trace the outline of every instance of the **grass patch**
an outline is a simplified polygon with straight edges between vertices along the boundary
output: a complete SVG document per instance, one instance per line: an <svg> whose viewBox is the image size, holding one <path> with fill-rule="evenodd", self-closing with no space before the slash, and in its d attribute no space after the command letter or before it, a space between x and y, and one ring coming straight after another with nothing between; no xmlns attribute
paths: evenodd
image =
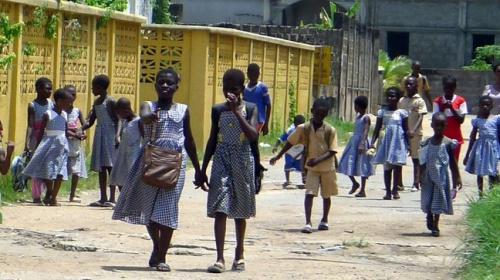
<svg viewBox="0 0 500 280"><path fill-rule="evenodd" d="M483 199L478 200L474 199L469 202L469 206L466 217L467 229L467 233L462 246L455 252L463 262L462 266L458 272L458 276L462 279L500 279L500 187L497 187L485 195Z"/></svg>
<svg viewBox="0 0 500 280"><path fill-rule="evenodd" d="M364 248L368 247L369 243L364 240L362 237L361 239L357 240L343 240L341 245L345 247L351 247Z"/></svg>

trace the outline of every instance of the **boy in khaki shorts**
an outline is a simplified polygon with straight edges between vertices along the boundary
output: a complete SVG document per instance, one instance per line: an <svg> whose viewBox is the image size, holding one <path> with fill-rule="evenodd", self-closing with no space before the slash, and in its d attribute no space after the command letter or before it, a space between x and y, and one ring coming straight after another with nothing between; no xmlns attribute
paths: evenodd
<svg viewBox="0 0 500 280"><path fill-rule="evenodd" d="M303 233L312 233L311 213L314 197L317 197L320 190L323 201L323 216L317 230L329 230L328 217L331 205L331 197L338 194L335 169L337 146L336 130L329 124L323 121L328 114L329 110L329 104L327 100L321 98L314 101L311 111L313 117L310 121L298 126L292 134L288 137L287 142L277 156L271 158L270 163L273 166L293 145L300 144L304 144L306 153L303 157L307 173L306 178L306 192L304 204L305 210L306 225L302 230Z"/></svg>
<svg viewBox="0 0 500 280"><path fill-rule="evenodd" d="M422 140L422 123L424 115L427 114L426 104L423 98L418 93L418 85L417 78L410 76L405 79L405 87L407 94L407 96L401 98L398 104L398 108L406 110L408 113L408 122L409 132L408 130L410 155L413 163L413 185L411 191L418 191L420 188L419 182L420 176L420 165L418 157L418 150L420 147L420 143Z"/></svg>

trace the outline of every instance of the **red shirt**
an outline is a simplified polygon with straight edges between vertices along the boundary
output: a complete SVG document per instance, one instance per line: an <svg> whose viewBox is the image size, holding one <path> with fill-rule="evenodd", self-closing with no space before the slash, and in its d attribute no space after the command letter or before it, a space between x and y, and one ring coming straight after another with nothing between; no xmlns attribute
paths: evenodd
<svg viewBox="0 0 500 280"><path fill-rule="evenodd" d="M459 144L463 144L464 142L462 135L461 129L461 125L455 118L452 113L450 109L445 109L441 103L445 96L440 96L434 100L433 105L433 113L440 112L444 112L447 118L447 124L444 133L446 137L457 140ZM467 108L466 102L464 98L460 96L455 94L451 101L452 106L459 114L464 115L468 113Z"/></svg>

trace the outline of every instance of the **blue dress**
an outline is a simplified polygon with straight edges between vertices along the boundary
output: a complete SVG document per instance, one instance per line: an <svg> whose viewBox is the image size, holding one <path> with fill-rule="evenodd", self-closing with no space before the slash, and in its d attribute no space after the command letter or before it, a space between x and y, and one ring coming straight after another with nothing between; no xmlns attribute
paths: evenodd
<svg viewBox="0 0 500 280"><path fill-rule="evenodd" d="M382 119L385 130L385 135L379 140L380 144L374 156L373 163L378 164L405 165L407 156L407 145L405 141L402 123L403 123L403 119L408 117L407 111L403 109L399 109L392 111L384 109L380 109L377 114L377 117Z"/></svg>
<svg viewBox="0 0 500 280"><path fill-rule="evenodd" d="M39 179L55 180L59 174L63 177L63 180L67 180L67 162L69 149L66 134L67 113L63 111L60 115L51 109L47 111L48 117L44 134L30 161L29 162L23 172L27 176Z"/></svg>
<svg viewBox="0 0 500 280"><path fill-rule="evenodd" d="M450 176L448 171L450 158L449 157L449 153L458 145L457 141L445 137L442 141L440 145L434 145L428 140L424 141L424 146L427 146L426 154L426 162L421 162L421 165L425 163L425 167L422 171L421 190L421 208L424 213L438 215L442 214L453 215L453 209L450 185L451 185Z"/></svg>
<svg viewBox="0 0 500 280"><path fill-rule="evenodd" d="M494 115L486 119L476 118L472 120L472 126L478 130L478 136L471 149L465 169L468 173L474 174L480 176L497 176L497 165L500 154L500 147L498 141L497 131L500 124L500 115Z"/></svg>
<svg viewBox="0 0 500 280"><path fill-rule="evenodd" d="M91 171L100 172L103 167L112 167L115 154L115 137L116 129L115 124L109 113L107 108L108 98L106 98L102 104L92 106L95 111L97 124L94 135L90 167Z"/></svg>
<svg viewBox="0 0 500 280"><path fill-rule="evenodd" d="M177 184L174 188L168 190L150 186L144 183L141 178L144 164L144 149L145 145L143 145L132 167L126 183L124 184L111 219L116 220L121 220L129 223L136 224L148 225L154 222L176 230L178 226L178 204L183 188L185 180L186 162L186 158L187 154L184 148L184 117L187 109L187 105L178 103L174 103L169 110L160 110L157 125L156 136L153 142L154 145L163 147L182 152L182 162L180 175ZM144 143L148 143L151 136L152 124L144 125ZM147 102L151 108L151 112L155 112L157 106L156 102Z"/></svg>
<svg viewBox="0 0 500 280"><path fill-rule="evenodd" d="M218 104L213 106L212 110L220 112L218 123L219 130L216 148L213 158L207 204L207 213L208 217L214 217L218 212L226 214L230 219L241 219L255 217L256 211L254 173L254 159L251 151L250 142L245 136L241 127L235 115L227 108L225 104ZM244 105L240 110L243 116L246 117L246 113Z"/></svg>
<svg viewBox="0 0 500 280"><path fill-rule="evenodd" d="M369 136L362 144L364 151L361 155L358 152L358 148L363 138L365 126L368 116L364 115L364 116L356 118L354 125L354 133L347 144L339 161L339 165L337 172L350 176L355 176L368 177L375 174L375 168L372 163L373 157L364 153L370 148L370 141Z"/></svg>
<svg viewBox="0 0 500 280"><path fill-rule="evenodd" d="M116 153L116 157L113 163L113 168L110 175L109 182L110 185L123 186L126 182L132 166L140 151L141 145L141 133L139 127L140 117L138 116L130 121L125 120L122 124L121 134L121 141Z"/></svg>

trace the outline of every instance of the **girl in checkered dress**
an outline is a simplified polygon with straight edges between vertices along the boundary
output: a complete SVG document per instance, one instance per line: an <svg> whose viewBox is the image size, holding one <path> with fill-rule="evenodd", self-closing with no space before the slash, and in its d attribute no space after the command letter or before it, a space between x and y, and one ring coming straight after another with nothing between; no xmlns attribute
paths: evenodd
<svg viewBox="0 0 500 280"><path fill-rule="evenodd" d="M43 181L47 189L43 202L51 206L59 206L56 199L62 180L67 180L67 171L68 145L67 136L76 136L67 130L67 114L63 111L71 105L72 100L72 96L63 89L58 89L54 94L55 103L54 108L46 111L43 116L40 131L42 133L37 140L37 147L35 152L23 172L28 176L36 178Z"/></svg>
<svg viewBox="0 0 500 280"><path fill-rule="evenodd" d="M178 228L178 203L184 186L187 155L191 159L195 172L195 184L199 186L203 185L203 179L200 172L200 168L195 145L190 126L190 118L187 105L173 102L173 96L178 88L179 77L175 71L170 69L158 71L155 86L158 97L158 102L146 102L142 104L140 110L141 122L144 127L144 143L150 142L153 121L157 123L156 134L153 144L182 152L183 157L180 176L176 186L171 189L161 189L145 184L141 179L142 171L144 164L144 145L141 149L133 165L129 176L123 187L113 214L112 219L119 220L134 224L146 225L149 234L153 243L153 248L149 262L149 266L153 267L162 272L170 271L170 267L166 262L166 256L174 230Z"/></svg>
<svg viewBox="0 0 500 280"><path fill-rule="evenodd" d="M107 92L110 82L109 78L105 75L98 75L92 79L92 94L99 97L94 101L93 106L88 118L88 123L82 126L82 132L91 127L97 121L93 142L90 169L93 171L98 172L99 176L100 196L99 200L89 204L89 206L96 207L113 207L115 203L115 191L116 187L110 185L110 195L108 200L107 191L107 177L111 172L112 167L115 154L115 146L117 143L118 118L114 110L115 102Z"/></svg>
<svg viewBox="0 0 500 280"><path fill-rule="evenodd" d="M41 131L42 118L46 111L53 108L53 102L49 99L52 92L52 84L51 80L45 77L41 77L36 80L35 85L37 96L33 101L28 104L28 114L25 146L24 150L30 153L28 157L30 159L37 146L39 140L42 135L43 131ZM42 204L41 197L44 188L44 184L36 178L31 178L31 187L33 203Z"/></svg>
<svg viewBox="0 0 500 280"><path fill-rule="evenodd" d="M481 96L479 103L479 110L477 118L473 119L472 122L473 129L471 133L469 145L463 162L465 166L465 170L469 173L477 175L477 180L479 195L481 198L483 194L483 176L489 176L490 187L493 182L498 181L498 162L500 155L500 147L498 139L498 128L500 124L500 115L491 115L490 112L493 102L491 96Z"/></svg>
<svg viewBox="0 0 500 280"><path fill-rule="evenodd" d="M438 237L440 233L439 228L439 220L441 214L453 215L453 209L450 182L455 190L462 187L460 174L457 162L453 154L453 149L459 144L456 140L447 138L443 135L446 124L446 115L441 112L433 114L431 125L434 131L434 135L423 142L422 147L419 152L419 161L421 165L421 208L423 212L427 214L427 227L431 232L432 236ZM449 168L451 172L451 181L448 169Z"/></svg>
<svg viewBox="0 0 500 280"><path fill-rule="evenodd" d="M82 132L78 130L78 121L83 126L86 122L82 112L79 108L73 106L77 95L75 86L71 85L68 85L63 88L72 96L72 104L66 111L68 118L68 129L72 131L73 133L78 135L78 137L68 137L69 150L68 157L68 175L72 175L71 182L71 187L69 199L69 202L74 202L78 203L82 201L76 194L76 189L78 184L79 178L87 178L87 173L85 159L85 155L81 143L82 139L86 139L86 136Z"/></svg>
<svg viewBox="0 0 500 280"><path fill-rule="evenodd" d="M232 266L233 270L245 270L244 255L244 243L246 223L246 219L255 216L256 209L255 205L254 162L249 141L255 141L258 136L257 110L254 104L245 102L241 98L241 94L244 89L245 74L240 70L234 68L226 71L223 77L223 91L226 99L225 103L217 104L212 107L212 124L210 136L206 146L202 170L205 175L209 161L213 158L207 204L207 215L215 219L214 223L217 252L217 261L207 268L207 272L218 273L225 271L224 245L226 222L227 218L234 219L237 233L237 241L234 261Z"/></svg>

